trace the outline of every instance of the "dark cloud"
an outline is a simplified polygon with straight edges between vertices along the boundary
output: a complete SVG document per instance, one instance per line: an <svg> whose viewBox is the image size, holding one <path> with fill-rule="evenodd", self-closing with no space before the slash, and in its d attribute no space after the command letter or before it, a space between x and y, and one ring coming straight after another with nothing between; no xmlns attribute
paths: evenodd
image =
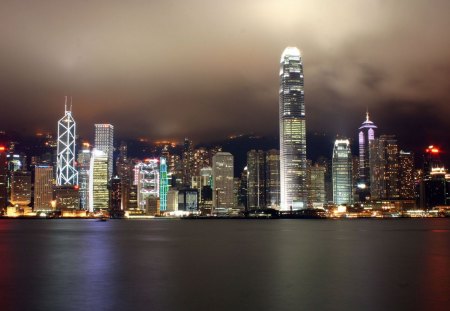
<svg viewBox="0 0 450 311"><path fill-rule="evenodd" d="M64 94L73 96L75 117L78 121L80 135L91 136L94 122L112 122L119 136L143 136L155 138L179 138L190 136L197 140L212 140L232 134L245 132L276 135L278 128L278 63L281 52L287 45L296 45L301 49L304 57L308 130L354 136L368 106L379 128L389 130L408 141L405 124L416 124L423 144L439 135L450 141L450 126L447 120L450 109L450 39L448 35L450 3L446 1L356 1L296 1L292 0L224 1L5 1L0 3L0 100L1 128L30 131L40 128L54 129L56 121L62 113Z"/></svg>

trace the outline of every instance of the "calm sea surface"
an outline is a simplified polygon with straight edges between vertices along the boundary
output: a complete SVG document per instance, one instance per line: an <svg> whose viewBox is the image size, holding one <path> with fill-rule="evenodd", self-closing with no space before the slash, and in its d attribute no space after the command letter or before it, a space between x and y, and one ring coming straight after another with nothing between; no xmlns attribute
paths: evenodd
<svg viewBox="0 0 450 311"><path fill-rule="evenodd" d="M450 219L405 219L401 220L112 220L105 222L90 220L0 220L0 310L336 310L450 310Z"/></svg>

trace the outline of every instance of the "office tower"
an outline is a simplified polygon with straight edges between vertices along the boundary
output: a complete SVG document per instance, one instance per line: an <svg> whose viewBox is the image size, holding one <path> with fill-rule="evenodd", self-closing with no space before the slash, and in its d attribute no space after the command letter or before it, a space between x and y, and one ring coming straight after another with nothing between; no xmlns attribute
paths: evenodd
<svg viewBox="0 0 450 311"><path fill-rule="evenodd" d="M178 210L178 190L170 188L167 194L167 212L173 212Z"/></svg>
<svg viewBox="0 0 450 311"><path fill-rule="evenodd" d="M415 199L415 192L414 169L414 154L411 152L400 151L399 156L399 194L401 199Z"/></svg>
<svg viewBox="0 0 450 311"><path fill-rule="evenodd" d="M160 157L160 164L159 168L160 184L159 190L160 206L160 211L164 213L167 209L167 194L169 187L169 179L167 169L167 162L165 157Z"/></svg>
<svg viewBox="0 0 450 311"><path fill-rule="evenodd" d="M234 202L234 159L233 155L227 152L217 152L213 157L213 166L212 170L213 182L213 208L234 208Z"/></svg>
<svg viewBox="0 0 450 311"><path fill-rule="evenodd" d="M70 210L78 210L80 206L80 199L79 190L78 186L67 185L63 186L54 186L54 194L56 205L56 209L61 211Z"/></svg>
<svg viewBox="0 0 450 311"><path fill-rule="evenodd" d="M280 62L280 70L279 109L280 143L280 172L281 210L299 209L306 208L307 202L307 193L306 168L307 164L306 153L306 121L304 97L304 86L303 65L300 51L294 47L288 47L283 51Z"/></svg>
<svg viewBox="0 0 450 311"><path fill-rule="evenodd" d="M450 177L447 173L445 167L432 167L430 172L423 179L420 184L420 207L428 210L438 206L442 206L450 204L450 201L448 200L449 194Z"/></svg>
<svg viewBox="0 0 450 311"><path fill-rule="evenodd" d="M370 191L371 187L370 182L371 182L370 169L370 146L371 142L375 139L375 130L377 127L369 118L369 114L370 113L366 112L366 120L364 121L359 129L358 142L359 140L359 174L357 184L358 200L361 202L365 202L371 195Z"/></svg>
<svg viewBox="0 0 450 311"><path fill-rule="evenodd" d="M95 149L103 151L107 155L108 163L108 182L112 178L113 170L113 150L114 152L113 141L114 129L113 125L109 124L95 124Z"/></svg>
<svg viewBox="0 0 450 311"><path fill-rule="evenodd" d="M193 163L193 150L192 141L191 141L187 138L185 138L183 147L182 162L183 175L182 176L182 182L183 186L185 186L189 187L190 185L192 175Z"/></svg>
<svg viewBox="0 0 450 311"><path fill-rule="evenodd" d="M204 193L204 188L207 187L211 190L212 180L212 168L210 167L204 167L202 168L201 168L198 176L194 176L193 175L191 184L193 189L197 189L198 190L199 198L199 203L201 204L205 204L203 195ZM213 200L209 197L208 198L208 202L209 201Z"/></svg>
<svg viewBox="0 0 450 311"><path fill-rule="evenodd" d="M78 154L77 159L78 167L77 165L78 173L79 184L80 204L80 208L84 210L89 210L89 176L91 157L90 145L87 143L82 143L82 150Z"/></svg>
<svg viewBox="0 0 450 311"><path fill-rule="evenodd" d="M248 183L248 168L246 167L245 166L241 174L239 191L238 198L238 207L243 207L247 212L248 208L248 189L247 191Z"/></svg>
<svg viewBox="0 0 450 311"><path fill-rule="evenodd" d="M76 123L72 116L72 105L68 111L67 108L67 98L66 96L65 110L65 114L58 122L57 158L57 168L56 179L57 185L78 185L78 173L75 167L75 156L76 134Z"/></svg>
<svg viewBox="0 0 450 311"><path fill-rule="evenodd" d="M121 195L122 203L121 203L123 210L128 210L128 205L130 198L130 194L131 188L133 184L134 172L134 165L130 159L128 158L127 145L126 143L122 141L119 148L119 156L116 162L117 174L121 181Z"/></svg>
<svg viewBox="0 0 450 311"><path fill-rule="evenodd" d="M280 204L280 160L279 151L275 149L272 149L266 152L265 161L265 176L266 180L265 184L266 194L266 206L273 208L279 208Z"/></svg>
<svg viewBox="0 0 450 311"><path fill-rule="evenodd" d="M322 156L318 158L317 163L319 165L325 168L325 203L332 202L333 202L333 196L332 175L332 168L331 161L327 158L323 156Z"/></svg>
<svg viewBox="0 0 450 311"><path fill-rule="evenodd" d="M178 190L178 211L194 212L198 210L198 191L195 189L180 189L182 190Z"/></svg>
<svg viewBox="0 0 450 311"><path fill-rule="evenodd" d="M382 135L372 142L370 148L370 173L371 179L370 186L371 198L375 200L382 199L388 199L390 200L399 198L399 182L398 145L394 135Z"/></svg>
<svg viewBox="0 0 450 311"><path fill-rule="evenodd" d="M424 158L423 156L424 162L423 160L424 166L424 177L430 176L432 171L433 171L433 168L440 168L444 167L441 157L441 151L437 146L431 145L425 150Z"/></svg>
<svg viewBox="0 0 450 311"><path fill-rule="evenodd" d="M333 203L341 205L348 204L352 204L352 158L349 140L339 139L335 141L333 152L332 163L333 197Z"/></svg>
<svg viewBox="0 0 450 311"><path fill-rule="evenodd" d="M21 206L28 206L31 202L31 191L32 187L31 174L32 173L28 171L18 170L11 174L11 204Z"/></svg>
<svg viewBox="0 0 450 311"><path fill-rule="evenodd" d="M247 183L248 209L259 209L265 207L265 178L264 174L265 168L265 153L261 150L250 150L247 154Z"/></svg>
<svg viewBox="0 0 450 311"><path fill-rule="evenodd" d="M200 149L196 149L193 151L192 168L192 175L190 176L199 176L200 174L200 170L205 167L209 167L211 166L211 162L210 151L204 148L198 148Z"/></svg>
<svg viewBox="0 0 450 311"><path fill-rule="evenodd" d="M160 180L159 175L158 159L147 159L143 162L138 163L135 167L137 190L137 200L138 208L142 211L148 211L148 198L151 197L159 198L159 184Z"/></svg>
<svg viewBox="0 0 450 311"><path fill-rule="evenodd" d="M89 175L89 211L92 212L102 210L107 210L109 207L109 201L108 178L108 156L102 150L93 149L91 156L90 170Z"/></svg>
<svg viewBox="0 0 450 311"><path fill-rule="evenodd" d="M53 166L35 165L34 198L34 211L47 210L52 210L51 203L53 199Z"/></svg>
<svg viewBox="0 0 450 311"><path fill-rule="evenodd" d="M0 211L6 208L7 207L8 197L8 177L7 160L7 156L6 158L7 151L5 146L0 146Z"/></svg>
<svg viewBox="0 0 450 311"><path fill-rule="evenodd" d="M310 200L312 207L322 207L326 203L325 198L325 171L326 171L325 167L324 167L317 164L309 166L309 194Z"/></svg>
<svg viewBox="0 0 450 311"><path fill-rule="evenodd" d="M110 211L111 215L116 216L123 210L122 205L121 191L122 187L120 178L118 176L114 176L110 181Z"/></svg>

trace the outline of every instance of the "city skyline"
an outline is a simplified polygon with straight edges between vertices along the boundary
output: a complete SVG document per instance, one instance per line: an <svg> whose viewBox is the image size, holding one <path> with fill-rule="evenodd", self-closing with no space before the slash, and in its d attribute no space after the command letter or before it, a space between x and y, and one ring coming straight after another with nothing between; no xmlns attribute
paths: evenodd
<svg viewBox="0 0 450 311"><path fill-rule="evenodd" d="M308 65L305 70L307 77L309 130L352 137L364 111L369 108L372 119L388 133L396 133L409 149L434 143L441 145L450 138L450 128L444 117L448 111L448 55L450 44L446 34L448 2L440 1L431 6L422 1L370 2L349 1L345 3L324 2L260 1L229 2L220 5L221 17L215 15L217 4L202 4L193 0L176 6L161 2L136 5L97 1L89 4L71 3L69 11L61 4L50 1L37 4L10 3L0 14L5 26L0 31L4 43L0 81L4 87L0 99L0 112L5 118L1 130L32 133L38 130L54 130L48 127L59 113L61 98L70 94L74 100L73 110L81 136L90 137L90 123L111 123L117 127L117 137L130 137L144 136L156 139L190 137L196 141L210 141L214 138L240 133L252 133L275 136L277 132L276 110L277 92L275 72L279 69L273 63L286 45L299 46ZM411 124L421 129L413 139L406 124ZM286 6L296 13L281 14ZM25 29L33 29L34 36L30 36ZM140 111L156 112L148 116ZM399 14L406 9L411 14ZM181 38L196 38L188 42ZM433 23L426 22L433 16Z"/></svg>

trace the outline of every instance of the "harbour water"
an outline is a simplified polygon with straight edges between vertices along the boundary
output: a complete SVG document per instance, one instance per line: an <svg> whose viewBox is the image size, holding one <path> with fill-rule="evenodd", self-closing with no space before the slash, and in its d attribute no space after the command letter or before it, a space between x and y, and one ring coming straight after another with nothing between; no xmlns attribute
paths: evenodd
<svg viewBox="0 0 450 311"><path fill-rule="evenodd" d="M361 220L111 220L104 222L93 220L0 220L0 310L448 310L450 306L450 219L429 219Z"/></svg>

